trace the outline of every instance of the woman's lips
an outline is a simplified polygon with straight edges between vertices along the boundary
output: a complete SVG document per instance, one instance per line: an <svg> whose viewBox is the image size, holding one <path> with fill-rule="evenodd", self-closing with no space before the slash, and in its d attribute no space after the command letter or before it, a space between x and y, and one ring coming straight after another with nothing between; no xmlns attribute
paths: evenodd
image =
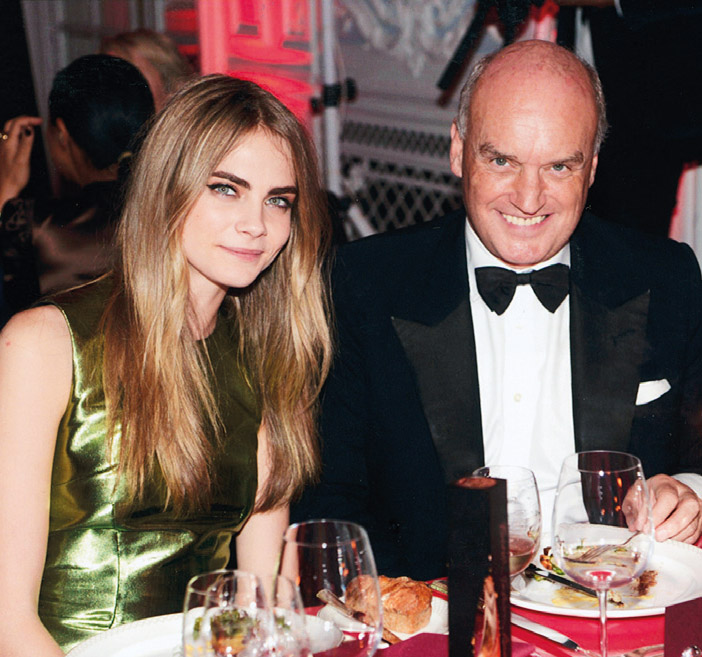
<svg viewBox="0 0 702 657"><path fill-rule="evenodd" d="M233 247L221 246L224 250L233 255L241 259L249 261L253 261L259 258L263 254L263 250L259 249L249 249Z"/></svg>

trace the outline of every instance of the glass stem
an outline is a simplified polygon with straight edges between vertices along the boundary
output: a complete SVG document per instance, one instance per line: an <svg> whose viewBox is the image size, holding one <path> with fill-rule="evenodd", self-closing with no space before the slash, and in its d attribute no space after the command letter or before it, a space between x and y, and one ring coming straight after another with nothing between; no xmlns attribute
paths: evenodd
<svg viewBox="0 0 702 657"><path fill-rule="evenodd" d="M601 657L607 657L608 653L608 639L606 623L606 610L608 589L597 588L597 593L599 608L600 632L600 651Z"/></svg>

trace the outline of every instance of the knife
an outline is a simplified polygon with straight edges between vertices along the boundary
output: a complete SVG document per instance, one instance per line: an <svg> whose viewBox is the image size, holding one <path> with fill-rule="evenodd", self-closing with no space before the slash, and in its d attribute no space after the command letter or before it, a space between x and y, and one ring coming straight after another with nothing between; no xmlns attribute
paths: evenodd
<svg viewBox="0 0 702 657"><path fill-rule="evenodd" d="M359 611L355 611L348 606L337 596L330 589L322 589L317 593L317 597L323 602L331 606L345 616L371 626L373 625L373 621L364 613ZM402 640L391 631L384 627L382 631L382 637L387 643L392 644L398 643Z"/></svg>
<svg viewBox="0 0 702 657"><path fill-rule="evenodd" d="M595 590L580 584L565 577L556 574L550 571L539 568L533 563L526 567L528 568L524 572L525 576L532 578L538 576L576 590L590 596L597 597L597 593Z"/></svg>
<svg viewBox="0 0 702 657"><path fill-rule="evenodd" d="M514 625L546 638L557 643L567 649L577 651L585 655L592 656L588 651L583 648L576 642L570 638L553 629L535 622L511 611L511 621Z"/></svg>

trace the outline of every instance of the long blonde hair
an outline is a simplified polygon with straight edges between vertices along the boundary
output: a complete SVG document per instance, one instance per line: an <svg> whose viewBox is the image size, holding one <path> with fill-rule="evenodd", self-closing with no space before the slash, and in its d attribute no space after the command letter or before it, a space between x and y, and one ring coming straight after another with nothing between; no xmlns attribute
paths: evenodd
<svg viewBox="0 0 702 657"><path fill-rule="evenodd" d="M325 263L329 231L326 201L319 179L315 152L301 124L283 104L254 83L216 74L193 81L176 94L155 119L136 158L118 232L121 260L115 271L115 288L102 319L105 333L104 375L110 444L121 427L119 471L136 500L159 465L167 487L167 501L177 513L205 507L211 498L213 445L208 435L222 435L219 419L208 377L209 365L189 330L188 267L180 242L185 219L217 166L245 135L262 128L289 146L298 192L292 211L290 240L271 266L248 289L232 291L225 300L238 322L240 359L262 410L262 421L267 429L272 473L257 508L264 511L286 502L317 476L319 463L316 428L317 397L331 361L331 342L328 321L329 309Z"/></svg>

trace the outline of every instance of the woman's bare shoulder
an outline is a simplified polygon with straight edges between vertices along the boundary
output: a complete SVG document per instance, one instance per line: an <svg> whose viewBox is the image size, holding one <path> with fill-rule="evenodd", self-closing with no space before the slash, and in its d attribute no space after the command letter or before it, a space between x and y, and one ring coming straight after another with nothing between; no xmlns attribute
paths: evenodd
<svg viewBox="0 0 702 657"><path fill-rule="evenodd" d="M23 311L13 316L5 326L0 334L0 349L4 352L21 352L27 356L32 357L27 351L31 351L35 357L54 357L70 354L72 349L70 332L63 314L56 306L46 305Z"/></svg>

